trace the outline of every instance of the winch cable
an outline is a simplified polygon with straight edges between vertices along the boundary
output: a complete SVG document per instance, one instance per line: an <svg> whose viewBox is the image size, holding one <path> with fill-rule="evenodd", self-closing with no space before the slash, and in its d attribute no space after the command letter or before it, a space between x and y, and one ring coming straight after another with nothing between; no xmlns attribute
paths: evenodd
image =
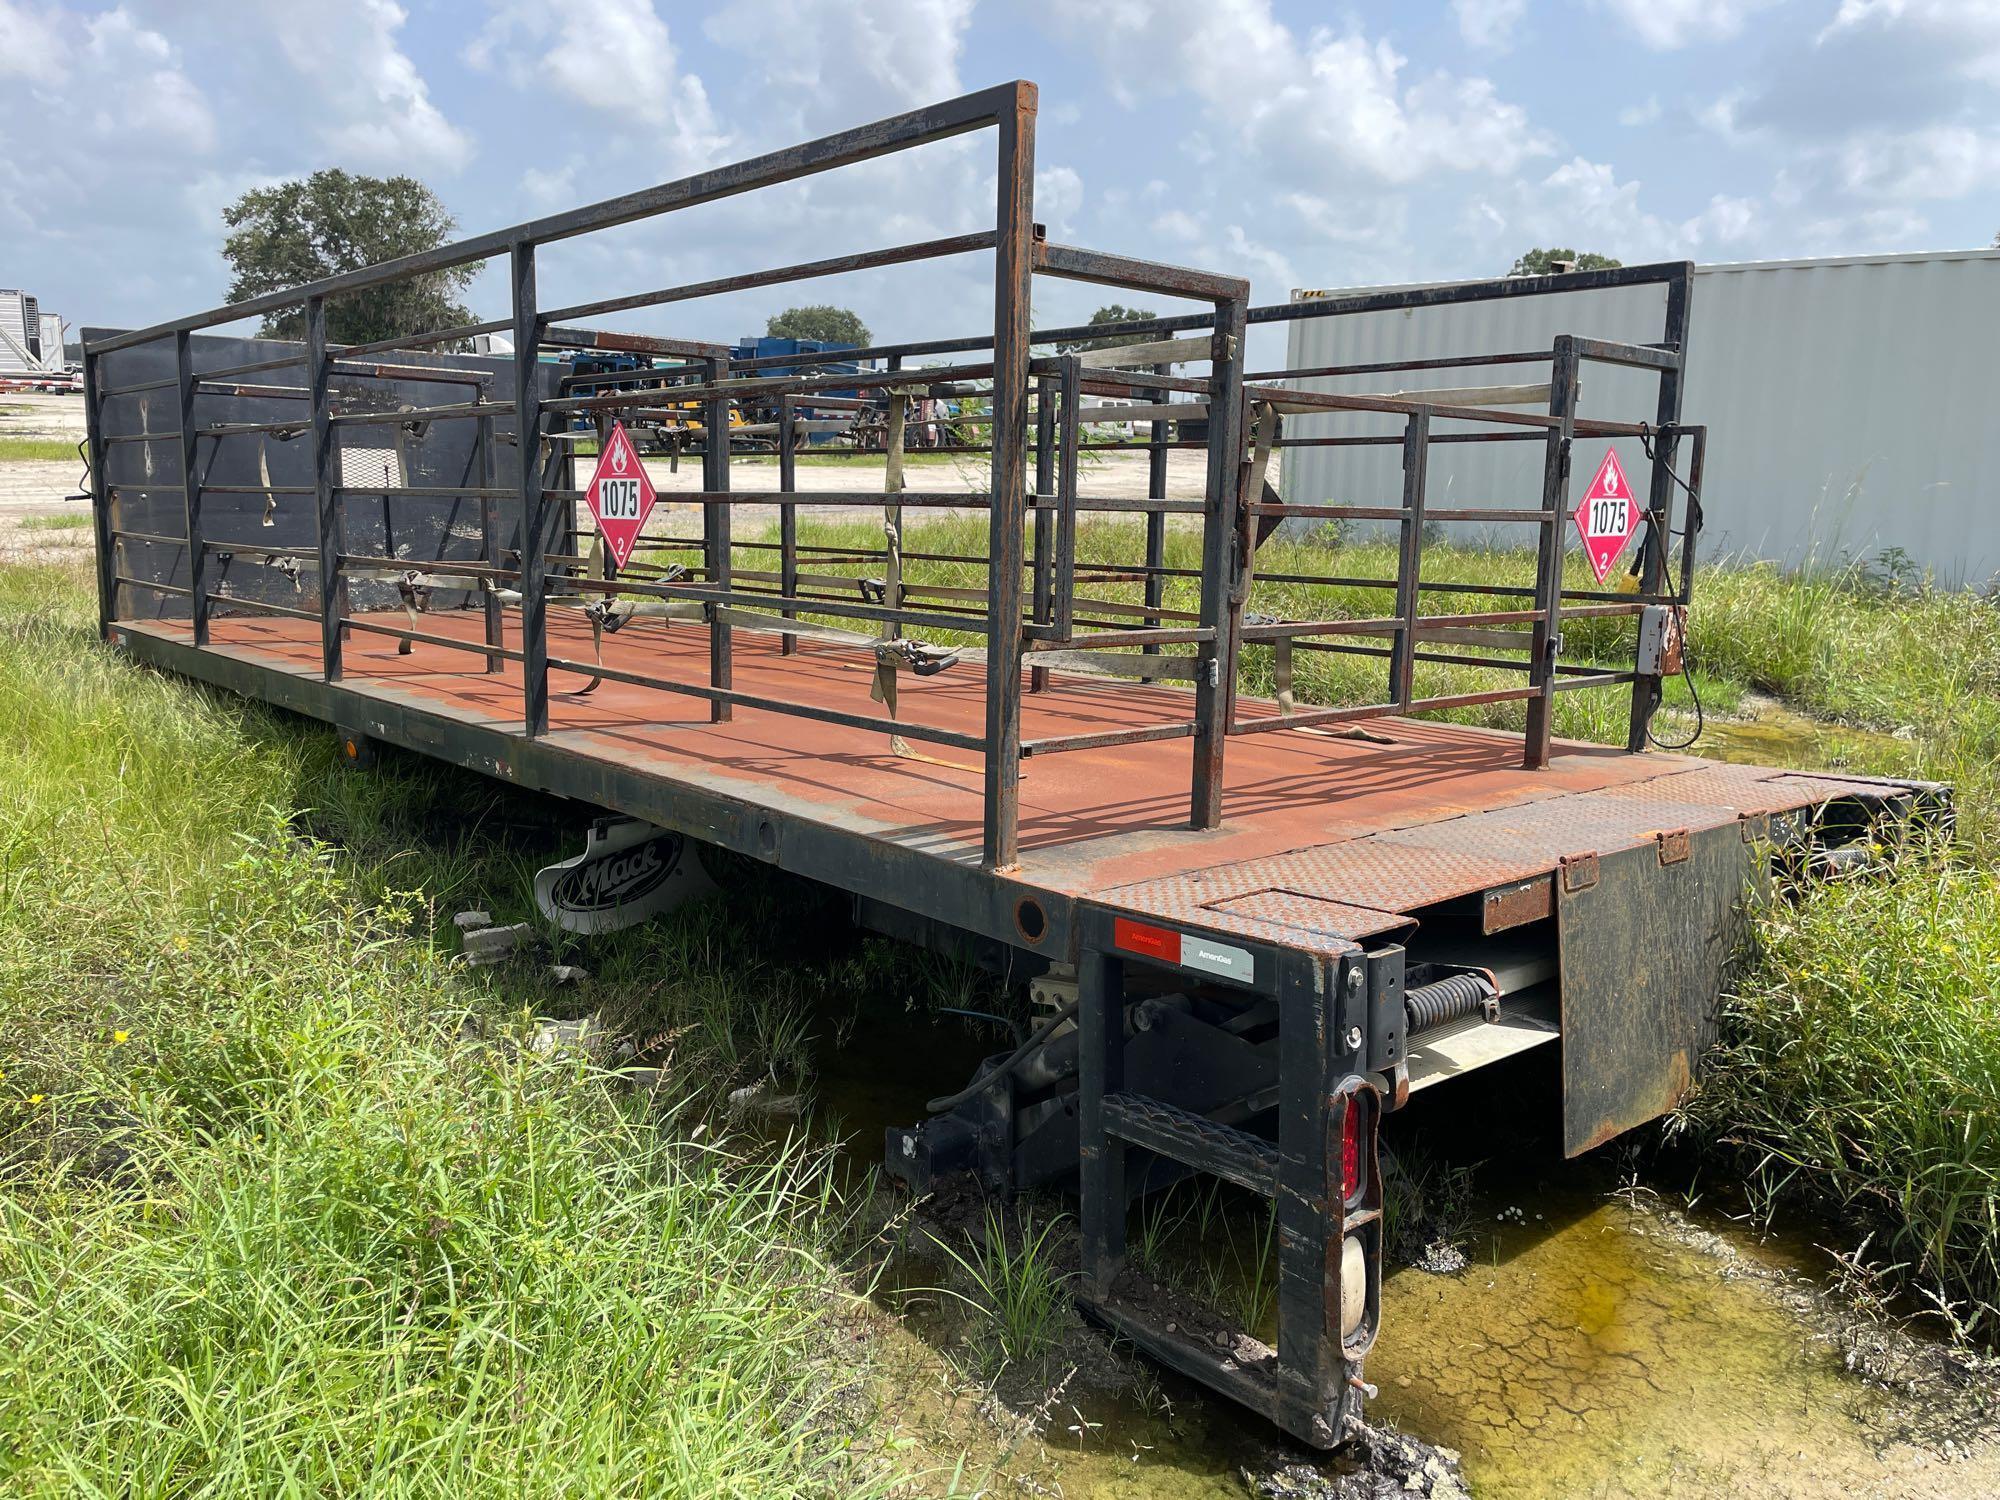
<svg viewBox="0 0 2000 1500"><path fill-rule="evenodd" d="M1680 533L1683 552L1702 528L1702 508L1696 492L1654 448L1655 429L1642 419L1638 426L1642 450L1649 461L1658 464L1688 497L1687 518ZM1681 674L1694 709L1695 723L1693 730L1685 739L1669 742L1658 737L1653 730L1651 715L1646 718L1646 739L1657 748L1672 752L1688 749L1699 740L1705 728L1705 713L1691 669L1691 655L1683 628L1681 647ZM1641 565L1642 554L1636 554L1632 565L1635 572Z"/></svg>

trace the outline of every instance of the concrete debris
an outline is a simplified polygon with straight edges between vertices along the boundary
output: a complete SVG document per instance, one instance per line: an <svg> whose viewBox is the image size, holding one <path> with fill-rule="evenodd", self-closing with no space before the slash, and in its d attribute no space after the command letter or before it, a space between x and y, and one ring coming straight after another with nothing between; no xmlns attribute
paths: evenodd
<svg viewBox="0 0 2000 1500"><path fill-rule="evenodd" d="M595 1014L569 1020L545 1020L537 1023L529 1042L530 1050L541 1055L552 1056L570 1052L580 1052L593 1056L601 1054L609 1043L609 1035Z"/></svg>
<svg viewBox="0 0 2000 1500"><path fill-rule="evenodd" d="M484 910L470 909L459 913L453 918L455 926L461 933L492 926L492 916Z"/></svg>
<svg viewBox="0 0 2000 1500"><path fill-rule="evenodd" d="M796 1115L802 1112L804 1101L803 1096L798 1094L773 1095L768 1093L767 1082L760 1081L735 1089L728 1095L727 1105L731 1114Z"/></svg>
<svg viewBox="0 0 2000 1500"><path fill-rule="evenodd" d="M527 923L465 930L463 938L464 953L468 962L476 966L486 966L504 962L533 941L534 931Z"/></svg>
<svg viewBox="0 0 2000 1500"><path fill-rule="evenodd" d="M566 964L550 965L549 976L552 982L557 985L574 984L582 984L590 979L589 971L581 966Z"/></svg>
<svg viewBox="0 0 2000 1500"><path fill-rule="evenodd" d="M1406 1500L1410 1497L1424 1497L1428 1500L1469 1500L1458 1453L1448 1448L1434 1446L1391 1429L1357 1421L1351 1424L1349 1444L1322 1467L1300 1462L1281 1462L1262 1474L1246 1468L1241 1475L1256 1500Z"/></svg>

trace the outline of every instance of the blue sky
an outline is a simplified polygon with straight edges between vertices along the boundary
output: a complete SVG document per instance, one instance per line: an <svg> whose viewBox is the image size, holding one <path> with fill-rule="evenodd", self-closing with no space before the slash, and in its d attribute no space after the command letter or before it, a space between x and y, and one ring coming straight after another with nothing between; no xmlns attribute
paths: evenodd
<svg viewBox="0 0 2000 1500"><path fill-rule="evenodd" d="M128 0L116 5L0 0L0 284L29 289L73 323L138 324L221 301L220 208L244 189L328 165L423 177L470 232L501 226L1017 76L1041 85L1037 215L1068 242L1250 275L1257 300L1282 300L1291 288L1499 274L1524 247L1559 242L1638 259L1728 260L1981 246L2000 230L2000 0L1485 0L1334 6L1268 0L406 0ZM743 199L548 252L541 271L545 300L575 300L975 228L991 217L991 148L960 140L814 185ZM934 337L976 328L989 316L986 266L970 261L851 277L808 298L853 304L881 337ZM751 331L794 295L783 290L628 316L619 325L721 338ZM1105 299L1097 288L1040 285L1037 318L1066 321ZM491 272L471 297L480 315L501 313L505 288Z"/></svg>

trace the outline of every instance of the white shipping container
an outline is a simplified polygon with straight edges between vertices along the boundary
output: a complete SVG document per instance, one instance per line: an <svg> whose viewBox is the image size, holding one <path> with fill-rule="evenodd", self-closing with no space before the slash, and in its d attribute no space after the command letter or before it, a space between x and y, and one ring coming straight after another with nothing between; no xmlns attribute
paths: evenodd
<svg viewBox="0 0 2000 1500"><path fill-rule="evenodd" d="M1701 266L1693 285L1684 420L1709 427L1701 555L1764 558L1794 565L1899 551L1953 585L1986 586L2000 574L2000 366L1992 335L2000 323L2000 250ZM1289 326L1287 366L1297 368L1463 354L1547 350L1559 333L1643 343L1661 339L1665 290L1652 286L1295 321ZM1431 504L1518 506L1540 503L1539 444L1434 445L1428 462ZM1400 453L1393 448L1288 450L1280 485L1288 502L1400 503ZM1310 389L1375 392L1546 380L1547 363L1303 381ZM1658 382L1647 373L1585 364L1579 415L1625 420L1652 419ZM1287 436L1396 430L1395 420L1293 416L1286 420ZM1596 467L1606 444L1578 442L1573 460L1571 503ZM1453 539L1523 542L1519 528L1457 528ZM1624 468L1643 489L1647 467L1635 440L1617 442Z"/></svg>

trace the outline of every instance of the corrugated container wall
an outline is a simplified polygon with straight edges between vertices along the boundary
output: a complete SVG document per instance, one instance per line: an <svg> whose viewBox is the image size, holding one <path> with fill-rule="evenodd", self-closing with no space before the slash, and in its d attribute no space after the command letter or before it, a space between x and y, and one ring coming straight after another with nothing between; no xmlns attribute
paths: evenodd
<svg viewBox="0 0 2000 1500"><path fill-rule="evenodd" d="M2000 359L2000 251L1699 266L1694 283L1685 420L1709 426L1702 555L1765 558L1793 565L1899 552L1952 585L1987 586L2000 572ZM1649 287L1298 321L1289 329L1289 368L1547 348L1560 333L1644 343L1661 339L1664 292ZM1539 501L1539 444L1442 445L1431 452L1428 494L1434 505L1532 505ZM1397 449L1307 448L1286 453L1281 489L1289 502L1399 503L1400 457ZM1308 387L1356 393L1545 380L1545 363L1305 381ZM1655 381L1637 372L1585 365L1580 415L1629 420L1653 418ZM1287 436L1356 432L1355 420L1288 417ZM1578 444L1572 467L1572 502L1601 459L1603 442ZM1625 469L1643 492L1647 467L1635 441L1617 443ZM1520 534L1461 525L1453 541L1517 543Z"/></svg>

